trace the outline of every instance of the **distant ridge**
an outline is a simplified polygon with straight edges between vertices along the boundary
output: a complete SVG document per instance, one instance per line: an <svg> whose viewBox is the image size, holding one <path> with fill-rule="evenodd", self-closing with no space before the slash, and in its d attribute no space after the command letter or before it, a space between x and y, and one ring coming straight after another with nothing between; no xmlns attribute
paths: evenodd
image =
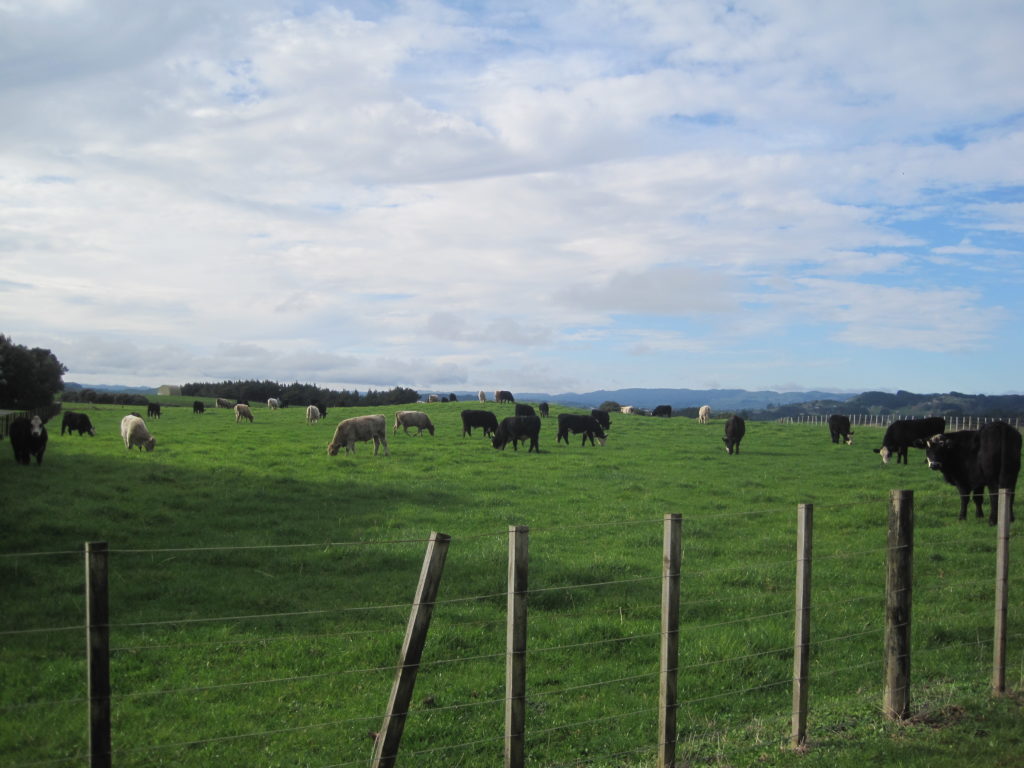
<svg viewBox="0 0 1024 768"><path fill-rule="evenodd" d="M812 401L828 400L842 402L858 397L856 393L832 393L816 391L800 392L749 391L740 389L714 389L704 390L661 388L627 388L614 390L602 390L580 393L573 392L557 394L526 392L512 392L517 400L532 402L544 401L582 408L595 408L607 401L649 409L661 405L669 405L676 409L696 407L707 404L714 410L757 410ZM460 399L476 400L476 392L455 392ZM488 399L493 399L493 392L487 392Z"/></svg>
<svg viewBox="0 0 1024 768"><path fill-rule="evenodd" d="M130 394L155 395L159 392L157 387L135 387L119 385L93 384L82 384L74 382L64 382L64 391L77 391L85 389L91 389L97 391L129 393Z"/></svg>

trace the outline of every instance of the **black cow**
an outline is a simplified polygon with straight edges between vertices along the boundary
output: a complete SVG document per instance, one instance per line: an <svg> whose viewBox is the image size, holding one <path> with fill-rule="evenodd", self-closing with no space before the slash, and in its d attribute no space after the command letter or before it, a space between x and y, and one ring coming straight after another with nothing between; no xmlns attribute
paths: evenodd
<svg viewBox="0 0 1024 768"><path fill-rule="evenodd" d="M35 456L37 464L41 464L45 450L48 437L47 432L42 420L37 414L30 418L22 416L14 419L10 425L8 435L11 442L16 462L25 465L30 464L30 457Z"/></svg>
<svg viewBox="0 0 1024 768"><path fill-rule="evenodd" d="M95 431L88 416L89 415L68 411L63 413L61 429L61 435L65 435L65 428L69 434L76 430L80 436L87 433L91 436L95 436Z"/></svg>
<svg viewBox="0 0 1024 768"><path fill-rule="evenodd" d="M828 424L831 440L834 444L838 444L841 437L845 444L852 445L852 439L853 431L851 427L850 420L846 415L834 414L829 417Z"/></svg>
<svg viewBox="0 0 1024 768"><path fill-rule="evenodd" d="M546 402L541 402L538 406L538 411L541 417L550 417L549 404Z"/></svg>
<svg viewBox="0 0 1024 768"><path fill-rule="evenodd" d="M725 424L725 435L722 439L726 445L726 449L729 454L739 454L740 442L745 434L745 421L740 417L732 414Z"/></svg>
<svg viewBox="0 0 1024 768"><path fill-rule="evenodd" d="M967 430L944 434L937 434L916 446L925 448L929 468L941 472L946 482L956 487L960 494L960 520L965 520L969 496L973 497L977 517L983 517L984 488L988 488L990 496L989 525L996 525L998 516L998 490L1006 487L1010 492L1010 521L1014 519L1012 501L1019 472L1022 439L1020 432L1004 422L998 421L984 425L978 430Z"/></svg>
<svg viewBox="0 0 1024 768"><path fill-rule="evenodd" d="M461 415L463 428L461 436L472 435L472 428L477 427L482 428L485 436L493 436L498 428L498 423L496 415L490 411L480 410L462 410Z"/></svg>
<svg viewBox="0 0 1024 768"><path fill-rule="evenodd" d="M906 420L898 420L891 423L884 434L882 448L872 450L880 454L884 464L888 464L895 453L897 463L907 464L907 458L908 448L916 445L920 446L926 440L945 431L945 420L940 416L920 419Z"/></svg>
<svg viewBox="0 0 1024 768"><path fill-rule="evenodd" d="M593 447L595 436L601 445L605 445L606 436L599 423L593 416L561 413L557 416L558 424L556 443L564 439L568 446L568 433L583 434L581 445L585 445L588 437Z"/></svg>
<svg viewBox="0 0 1024 768"><path fill-rule="evenodd" d="M511 392L502 390L498 390L500 391L495 391L495 401L499 403L514 403L515 400Z"/></svg>
<svg viewBox="0 0 1024 768"><path fill-rule="evenodd" d="M600 409L593 409L590 415L595 418L605 431L610 429L610 418L608 412Z"/></svg>
<svg viewBox="0 0 1024 768"><path fill-rule="evenodd" d="M160 418L160 414L161 408L160 404L154 403L148 403L147 408L147 417L151 417Z"/></svg>
<svg viewBox="0 0 1024 768"><path fill-rule="evenodd" d="M655 407L651 414L652 416L661 417L672 417L672 405L660 405Z"/></svg>
<svg viewBox="0 0 1024 768"><path fill-rule="evenodd" d="M492 444L494 448L503 450L509 441L513 443L514 450L518 451L518 441L525 442L529 439L530 445L527 452L539 452L539 435L541 424L540 417L535 416L514 416L503 419L492 439Z"/></svg>
<svg viewBox="0 0 1024 768"><path fill-rule="evenodd" d="M532 406L527 404L517 403L515 406L514 416L535 416L536 412Z"/></svg>
<svg viewBox="0 0 1024 768"><path fill-rule="evenodd" d="M193 414L203 414L205 411L205 404L201 401L197 400L193 402Z"/></svg>

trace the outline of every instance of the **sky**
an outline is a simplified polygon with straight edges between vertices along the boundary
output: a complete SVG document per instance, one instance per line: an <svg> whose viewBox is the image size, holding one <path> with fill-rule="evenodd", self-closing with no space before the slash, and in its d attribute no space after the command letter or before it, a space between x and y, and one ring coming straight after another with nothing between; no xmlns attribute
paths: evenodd
<svg viewBox="0 0 1024 768"><path fill-rule="evenodd" d="M66 382L153 385L232 379L267 379L359 390L406 386L422 391L578 392L625 387L1024 393L1024 4L1016 0L806 0L561 0L411 2L299 0L0 0L0 330L18 344L49 349L67 366Z"/></svg>

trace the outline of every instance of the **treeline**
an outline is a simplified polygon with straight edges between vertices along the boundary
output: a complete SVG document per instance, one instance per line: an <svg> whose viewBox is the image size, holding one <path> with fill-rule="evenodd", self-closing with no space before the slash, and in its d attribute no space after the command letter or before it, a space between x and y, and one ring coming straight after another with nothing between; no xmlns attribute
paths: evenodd
<svg viewBox="0 0 1024 768"><path fill-rule="evenodd" d="M384 391L369 389L362 395L357 391L327 389L311 384L283 384L268 380L260 381L251 380L245 381L204 382L184 384L181 389L182 395L194 397L220 397L236 401L263 402L270 398L277 398L285 405L304 407L314 402L328 407L379 406L415 403L420 399L419 392L408 388L397 387Z"/></svg>

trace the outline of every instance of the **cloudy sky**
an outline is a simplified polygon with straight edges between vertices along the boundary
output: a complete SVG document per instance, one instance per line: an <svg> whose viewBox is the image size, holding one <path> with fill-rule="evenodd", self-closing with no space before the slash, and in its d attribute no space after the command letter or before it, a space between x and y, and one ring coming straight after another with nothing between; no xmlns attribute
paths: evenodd
<svg viewBox="0 0 1024 768"><path fill-rule="evenodd" d="M49 347L69 368L66 381L152 385L252 377L350 387L563 392L628 387L1024 392L1024 4L1018 0L822 1L810 0L342 1L312 0L0 0L0 330L21 345Z"/></svg>

